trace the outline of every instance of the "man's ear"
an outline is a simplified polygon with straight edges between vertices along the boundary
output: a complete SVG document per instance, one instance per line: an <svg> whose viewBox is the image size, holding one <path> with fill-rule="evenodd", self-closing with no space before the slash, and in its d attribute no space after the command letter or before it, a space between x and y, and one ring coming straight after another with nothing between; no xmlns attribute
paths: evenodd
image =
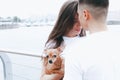
<svg viewBox="0 0 120 80"><path fill-rule="evenodd" d="M88 10L84 10L83 13L83 17L86 21L87 20L90 18L90 14Z"/></svg>

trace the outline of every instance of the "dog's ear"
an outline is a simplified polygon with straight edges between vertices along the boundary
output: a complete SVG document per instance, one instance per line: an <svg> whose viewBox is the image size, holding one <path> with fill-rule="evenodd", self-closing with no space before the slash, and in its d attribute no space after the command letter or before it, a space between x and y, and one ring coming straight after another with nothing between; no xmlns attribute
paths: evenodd
<svg viewBox="0 0 120 80"><path fill-rule="evenodd" d="M63 49L60 47L57 48L57 49L60 53L63 52Z"/></svg>
<svg viewBox="0 0 120 80"><path fill-rule="evenodd" d="M48 49L44 49L43 53L44 51L44 54L47 50Z"/></svg>
<svg viewBox="0 0 120 80"><path fill-rule="evenodd" d="M46 56L43 52L40 56L40 59L43 60Z"/></svg>
<svg viewBox="0 0 120 80"><path fill-rule="evenodd" d="M43 56L41 55L40 54L40 59L43 60Z"/></svg>
<svg viewBox="0 0 120 80"><path fill-rule="evenodd" d="M47 64L47 57L46 59L47 54L46 53L42 53L41 58L42 62L43 60L43 65L46 66Z"/></svg>
<svg viewBox="0 0 120 80"><path fill-rule="evenodd" d="M43 52L44 56L43 54L44 58L47 54L47 49L44 49Z"/></svg>
<svg viewBox="0 0 120 80"><path fill-rule="evenodd" d="M40 59L43 59L47 56L46 51L48 50L44 49L40 57L42 58Z"/></svg>

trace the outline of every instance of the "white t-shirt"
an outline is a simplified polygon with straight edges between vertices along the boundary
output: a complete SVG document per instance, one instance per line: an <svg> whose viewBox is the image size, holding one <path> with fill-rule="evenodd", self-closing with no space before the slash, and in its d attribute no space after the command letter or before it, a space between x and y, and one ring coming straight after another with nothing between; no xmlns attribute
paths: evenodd
<svg viewBox="0 0 120 80"><path fill-rule="evenodd" d="M79 39L73 42L72 43L71 45L67 46L63 53L64 54L68 53L65 58L65 72L64 79L62 80L120 80L120 32L118 33L107 31L103 32L100 32L92 34L80 40Z"/></svg>
<svg viewBox="0 0 120 80"><path fill-rule="evenodd" d="M62 44L61 45L61 46L65 46L66 48L66 46L71 44L73 42L79 38L81 37L79 36L73 37L69 37L63 36L64 43ZM52 47L56 46L55 45L55 42L54 41L50 41L49 44L48 42L45 48L46 49Z"/></svg>
<svg viewBox="0 0 120 80"><path fill-rule="evenodd" d="M64 44L62 44L66 46L70 44L79 38L81 37L79 36L73 37L69 37L63 36ZM49 41L51 42L47 43L46 48L54 47L55 46L55 42L53 41Z"/></svg>
<svg viewBox="0 0 120 80"><path fill-rule="evenodd" d="M72 43L80 38L80 36L73 37L69 37L63 36L64 43L65 47L66 47L72 44ZM66 54L68 54L70 53L67 53L63 55L65 56L63 57L65 57ZM63 54L63 53L62 52L62 54Z"/></svg>
<svg viewBox="0 0 120 80"><path fill-rule="evenodd" d="M73 37L69 37L63 36L64 43L67 47L69 45L76 40L80 38L80 36Z"/></svg>

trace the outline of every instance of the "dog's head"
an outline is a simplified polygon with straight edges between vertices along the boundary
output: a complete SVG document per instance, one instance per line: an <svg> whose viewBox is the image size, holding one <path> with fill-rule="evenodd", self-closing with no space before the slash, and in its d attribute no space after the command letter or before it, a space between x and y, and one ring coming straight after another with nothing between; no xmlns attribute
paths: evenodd
<svg viewBox="0 0 120 80"><path fill-rule="evenodd" d="M60 54L62 51L60 47L59 47L55 49L48 49L44 50L44 59L43 57L44 61L44 65L46 66L50 66L48 67L52 66L53 68L53 64L55 66L60 66L62 62L62 60Z"/></svg>

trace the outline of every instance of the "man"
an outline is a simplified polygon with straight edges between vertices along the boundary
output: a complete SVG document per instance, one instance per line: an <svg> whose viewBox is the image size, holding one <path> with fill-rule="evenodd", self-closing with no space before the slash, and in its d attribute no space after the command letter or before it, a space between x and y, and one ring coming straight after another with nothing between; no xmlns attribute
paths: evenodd
<svg viewBox="0 0 120 80"><path fill-rule="evenodd" d="M120 55L119 57L120 51L120 39L119 35L120 33L113 32L108 30L107 27L106 22L107 14L108 10L109 2L108 0L79 0L79 3L78 10L80 22L83 28L84 29L90 32L91 35L89 35L79 40L77 40L64 50L63 55L64 53L66 54L65 59L65 72L64 79L62 80L120 80Z"/></svg>

